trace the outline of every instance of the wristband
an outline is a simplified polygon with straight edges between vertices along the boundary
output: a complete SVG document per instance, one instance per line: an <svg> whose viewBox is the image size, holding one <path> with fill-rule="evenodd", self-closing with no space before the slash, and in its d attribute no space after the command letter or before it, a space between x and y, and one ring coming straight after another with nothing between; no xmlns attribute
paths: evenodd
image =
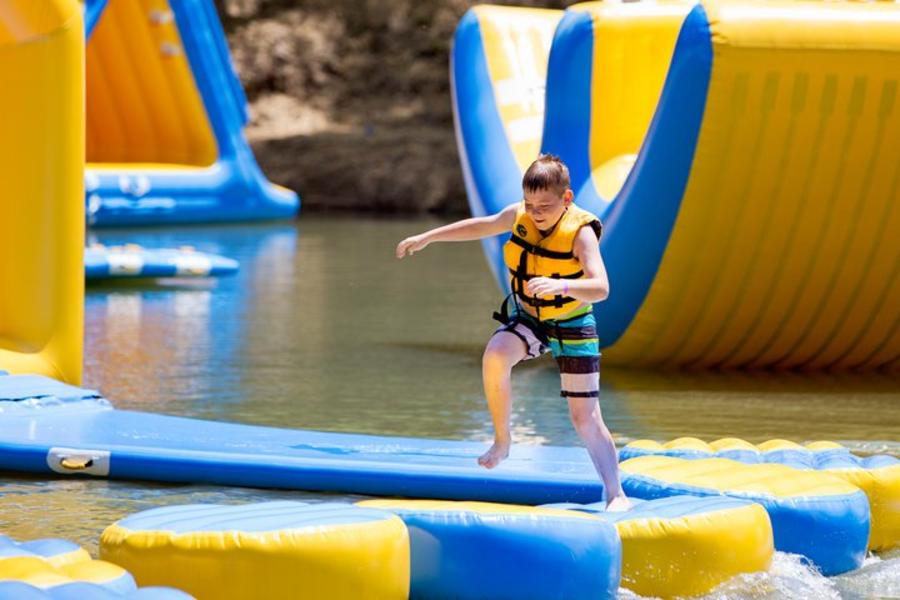
<svg viewBox="0 0 900 600"><path fill-rule="evenodd" d="M564 285L563 295L568 295L569 291L569 287L567 282L565 282Z"/></svg>

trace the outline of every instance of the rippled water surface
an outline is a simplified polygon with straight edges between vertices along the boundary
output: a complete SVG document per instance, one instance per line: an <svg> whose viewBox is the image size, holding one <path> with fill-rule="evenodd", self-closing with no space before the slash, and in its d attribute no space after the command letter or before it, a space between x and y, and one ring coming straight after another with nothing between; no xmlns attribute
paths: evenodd
<svg viewBox="0 0 900 600"><path fill-rule="evenodd" d="M435 245L403 262L392 258L393 247L400 238L438 223L434 221L388 221L375 218L303 218L299 223L102 231L91 234L103 244L137 243L150 247L186 245L239 259L239 275L215 282L166 281L88 286L85 310L85 386L99 389L120 408L284 427L456 439L489 440L491 432L480 383L480 353L495 324L489 317L501 298L477 243ZM603 367L603 414L620 443L645 437L664 439L687 434L707 439L732 435L759 442L776 436L794 440L832 439L863 451L900 453L900 379L883 375L713 374L652 373ZM56 480L0 473L0 529L17 538L67 537L95 552L100 530L125 514L159 505L200 502L244 502L282 497L312 501L353 497L233 488L76 479ZM793 556L778 554L770 572L737 579L708 597L718 599L900 598L900 556L871 557L860 571L830 579L816 575ZM519 366L514 373L514 434L518 443L570 445L578 443L558 394L558 377L552 360L544 359Z"/></svg>

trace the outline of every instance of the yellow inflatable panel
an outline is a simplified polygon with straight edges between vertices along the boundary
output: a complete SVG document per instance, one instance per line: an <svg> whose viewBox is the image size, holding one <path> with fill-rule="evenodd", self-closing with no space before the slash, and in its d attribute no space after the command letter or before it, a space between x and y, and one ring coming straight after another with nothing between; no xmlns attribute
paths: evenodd
<svg viewBox="0 0 900 600"><path fill-rule="evenodd" d="M859 491L856 487L836 477L810 472L800 472L788 466L777 464L747 465L726 459L713 458L690 461L664 456L649 456L627 460L620 465L623 472L643 475L651 474L656 478L672 483L682 483L712 489L717 491L756 492L779 498L804 497L812 493L819 496L841 496Z"/></svg>
<svg viewBox="0 0 900 600"><path fill-rule="evenodd" d="M623 515L609 514L617 520L615 524L622 541L623 555L622 586L644 596L671 598L703 594L739 574L767 570L774 552L773 533L767 512L761 505L729 498L698 498L677 496L643 503Z"/></svg>
<svg viewBox="0 0 900 600"><path fill-rule="evenodd" d="M87 159L93 169L95 163L126 163L108 166L116 168L141 168L140 163L163 163L168 170L170 163L175 168L209 166L217 159L218 150L203 103L188 62L174 16L167 0L110 0L87 45Z"/></svg>
<svg viewBox="0 0 900 600"><path fill-rule="evenodd" d="M630 5L611 2L587 2L574 5L571 10L592 13L594 35L592 79L591 83L590 138L589 155L594 185L603 198L613 199L619 191L634 163L656 108L682 22L694 3L689 1L664 0Z"/></svg>
<svg viewBox="0 0 900 600"><path fill-rule="evenodd" d="M620 453L621 460L648 455L661 455L685 458L707 458L713 456L731 459L750 464L764 463L786 465L793 468L812 470L839 478L861 489L868 497L871 513L870 549L882 551L900 547L900 459L886 455L862 457L853 455L846 447L830 441L815 441L802 445L783 439L769 440L757 445L735 438L726 438L707 443L696 438L679 438L661 444L651 440L641 440L628 444Z"/></svg>
<svg viewBox="0 0 900 600"><path fill-rule="evenodd" d="M79 547L75 550L57 555L46 557L45 560L54 567L59 568L67 567L74 564L92 560L89 554L85 549Z"/></svg>
<svg viewBox="0 0 900 600"><path fill-rule="evenodd" d="M814 471L803 471L781 464L747 464L724 458L699 458L691 460L669 456L640 456L620 463L623 487L630 496L646 499L652 499L684 495L703 497L726 496L756 502L765 508L771 520L776 550L804 555L826 576L843 573L860 567L865 556L870 532L870 508L866 495L857 487L836 476Z"/></svg>
<svg viewBox="0 0 900 600"><path fill-rule="evenodd" d="M900 72L900 5L887 3L767 1L728 2L704 1L714 57L701 127L690 173L671 236L651 288L625 334L603 354L614 362L632 365L678 365L692 368L729 367L896 369L900 364L900 235L898 165L900 161L900 103L896 73Z"/></svg>
<svg viewBox="0 0 900 600"><path fill-rule="evenodd" d="M16 580L41 588L51 587L77 581L107 586L113 589L133 587L133 580L125 570L118 566L107 562L90 560L55 567L48 561L33 556L14 556L16 557L0 558L0 580Z"/></svg>
<svg viewBox="0 0 900 600"><path fill-rule="evenodd" d="M295 502L268 502L241 506L207 505L174 506L150 510L130 516L108 527L101 536L101 557L129 569L140 585L168 585L185 591L201 599L288 598L299 597L313 599L406 599L409 588L409 541L406 528L400 519L386 512L334 503L311 505Z"/></svg>
<svg viewBox="0 0 900 600"><path fill-rule="evenodd" d="M0 142L0 214L0 280L4 285L0 298L0 369L16 373L42 374L74 384L80 384L82 370L84 206L84 57L81 6L77 0L6 0L0 4L0 111L3 121Z"/></svg>
<svg viewBox="0 0 900 600"><path fill-rule="evenodd" d="M539 153L543 127L544 107L544 88L547 71L547 58L555 30L563 11L493 6L479 6L473 9L477 13L482 31L488 70L494 84L494 97L505 132L517 164L523 172Z"/></svg>

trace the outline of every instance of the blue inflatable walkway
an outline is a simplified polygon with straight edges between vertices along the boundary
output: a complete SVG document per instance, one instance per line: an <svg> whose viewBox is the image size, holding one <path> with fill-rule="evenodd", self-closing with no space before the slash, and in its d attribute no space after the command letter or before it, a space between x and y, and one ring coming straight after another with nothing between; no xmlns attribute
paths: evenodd
<svg viewBox="0 0 900 600"><path fill-rule="evenodd" d="M328 433L225 423L113 409L97 392L71 386L40 376L1 376L0 385L0 467L4 469L39 473L86 474L114 478L280 488L426 498L467 499L532 504L568 501L586 503L602 499L602 487L584 449L517 445L503 467L490 472L478 466L475 459L487 448L482 443Z"/></svg>

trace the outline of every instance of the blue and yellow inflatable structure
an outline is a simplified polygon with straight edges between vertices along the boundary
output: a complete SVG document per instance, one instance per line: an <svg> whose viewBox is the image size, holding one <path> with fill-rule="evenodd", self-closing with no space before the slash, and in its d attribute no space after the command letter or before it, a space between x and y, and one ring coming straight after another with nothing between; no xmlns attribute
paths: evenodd
<svg viewBox="0 0 900 600"><path fill-rule="evenodd" d="M239 505L185 505L156 508L129 516L106 528L101 536L100 551L102 558L128 569L141 585L166 585L185 590L199 598L238 600L246 598L310 598L402 600L408 598L410 557L409 536L402 520L389 512L336 503L307 504L287 501Z"/></svg>
<svg viewBox="0 0 900 600"><path fill-rule="evenodd" d="M92 226L248 220L290 217L298 211L299 202L296 193L266 181L242 132L248 118L246 97L234 70L218 16L211 0L92 0L84 6L90 36L87 42L87 170L85 178L88 220Z"/></svg>
<svg viewBox="0 0 900 600"><path fill-rule="evenodd" d="M718 497L725 496L752 501L763 506L769 514L776 550L802 555L827 577L862 567L866 553L870 530L871 515L868 499L862 490L842 479L825 473L797 470L781 464L745 464L722 458L690 460L667 456L643 456L625 461L620 466L623 488L629 496L648 500L684 495L703 497Z"/></svg>
<svg viewBox="0 0 900 600"><path fill-rule="evenodd" d="M0 220L0 276L4 288L0 298L0 368L17 373L37 373L79 384L82 365L84 270L84 167L85 163L84 34L80 3L74 0L6 0L0 11L0 79L4 85L0 97L0 114L3 120L0 148L0 180L4 181L0 195L4 216Z"/></svg>
<svg viewBox="0 0 900 600"><path fill-rule="evenodd" d="M190 600L191 596L172 588L144 588L139 590L132 575L120 566L108 562L93 560L87 552L76 544L62 539L42 539L25 542L18 542L4 535L0 535L0 600L139 600Z"/></svg>
<svg viewBox="0 0 900 600"><path fill-rule="evenodd" d="M748 464L779 464L802 470L818 471L841 479L861 489L868 498L871 514L871 529L869 539L869 550L888 551L900 546L900 459L889 455L858 456L842 445L827 441L817 441L802 445L786 440L777 439L755 444L736 438L724 438L708 443L696 438L684 437L661 443L651 440L638 440L627 445L619 452L619 459L623 461L643 456L667 456L690 459L724 458Z"/></svg>
<svg viewBox="0 0 900 600"><path fill-rule="evenodd" d="M895 167L900 159L900 111L895 74L900 70L900 5L881 3L759 2L751 0L709 0L698 4L675 0L650 3L582 3L563 11L484 6L471 9L458 24L450 66L458 141L472 214L492 214L521 198L521 174L540 151L558 154L569 164L577 204L598 214L605 225L601 246L610 278L611 296L595 308L606 361L635 366L707 368L900 369L900 244L897 202L899 185ZM504 287L500 238L485 242L487 261Z"/></svg>

